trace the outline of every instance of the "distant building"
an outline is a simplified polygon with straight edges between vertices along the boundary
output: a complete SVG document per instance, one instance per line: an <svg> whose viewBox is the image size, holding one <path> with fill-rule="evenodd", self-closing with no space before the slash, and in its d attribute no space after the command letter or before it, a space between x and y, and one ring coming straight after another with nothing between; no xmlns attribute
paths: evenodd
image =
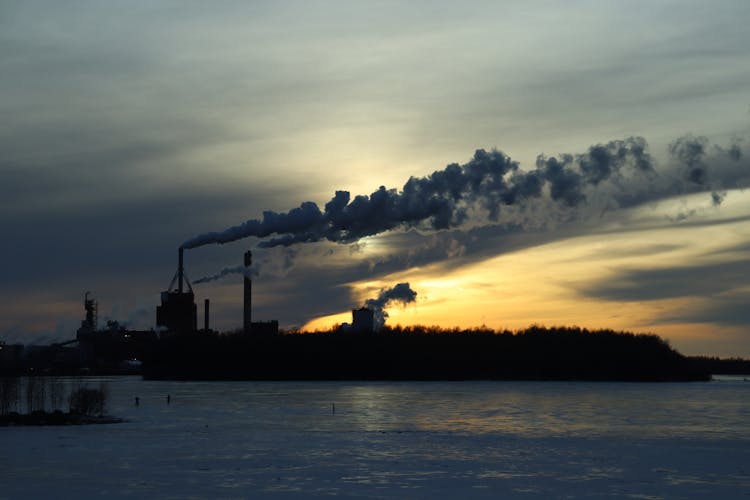
<svg viewBox="0 0 750 500"><path fill-rule="evenodd" d="M161 293L161 305L157 305L156 318L156 325L167 330L171 333L194 333L197 329L197 308L194 298L194 294L192 290L188 292L170 291L165 291Z"/></svg>
<svg viewBox="0 0 750 500"><path fill-rule="evenodd" d="M183 248L180 246L178 256L178 269L167 291L161 292L161 305L157 306L156 313L156 327L164 328L171 333L193 333L197 331L197 307L195 303L195 297L191 285L184 273L183 256ZM183 286L187 284L186 292Z"/></svg>
<svg viewBox="0 0 750 500"><path fill-rule="evenodd" d="M363 307L361 308L352 310L352 315L353 321L351 327L351 331L359 333L374 333L374 312L371 308Z"/></svg>
<svg viewBox="0 0 750 500"><path fill-rule="evenodd" d="M256 335L276 335L279 333L278 320L264 321L252 321L252 281L250 277L251 273L252 259L252 255L251 251L247 251L244 255L244 265L245 269L244 278L243 311L243 331L248 334Z"/></svg>

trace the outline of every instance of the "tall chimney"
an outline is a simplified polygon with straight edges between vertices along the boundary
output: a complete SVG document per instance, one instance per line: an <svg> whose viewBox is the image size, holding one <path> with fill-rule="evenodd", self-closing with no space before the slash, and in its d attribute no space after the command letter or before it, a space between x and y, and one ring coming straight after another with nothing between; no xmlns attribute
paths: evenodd
<svg viewBox="0 0 750 500"><path fill-rule="evenodd" d="M181 295L183 292L183 279L184 273L183 256L184 250L181 245L178 252L178 291Z"/></svg>
<svg viewBox="0 0 750 500"><path fill-rule="evenodd" d="M247 251L244 255L244 264L246 271L244 278L244 297L243 320L244 331L248 333L250 332L252 325L251 304L252 306L252 281L248 275L250 266L252 265L252 255L251 251Z"/></svg>
<svg viewBox="0 0 750 500"><path fill-rule="evenodd" d="M206 298L204 301L204 329L207 334L209 331L209 299Z"/></svg>

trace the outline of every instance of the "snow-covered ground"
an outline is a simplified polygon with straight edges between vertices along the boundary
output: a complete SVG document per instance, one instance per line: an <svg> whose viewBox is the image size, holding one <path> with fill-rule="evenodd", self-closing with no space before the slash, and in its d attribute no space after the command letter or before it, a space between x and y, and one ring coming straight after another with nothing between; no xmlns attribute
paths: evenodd
<svg viewBox="0 0 750 500"><path fill-rule="evenodd" d="M70 427L0 428L0 498L87 498L91 497L172 498L297 498L334 495L345 498L750 498L750 382L728 378L708 383L664 384L496 382L383 383L329 382L151 382L132 377L108 378L111 414L128 419L128 423Z"/></svg>

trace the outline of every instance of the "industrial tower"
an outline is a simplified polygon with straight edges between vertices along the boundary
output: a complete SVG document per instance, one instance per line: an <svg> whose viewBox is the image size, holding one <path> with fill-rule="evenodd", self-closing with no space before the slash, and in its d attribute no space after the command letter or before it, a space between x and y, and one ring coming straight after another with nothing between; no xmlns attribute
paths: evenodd
<svg viewBox="0 0 750 500"><path fill-rule="evenodd" d="M168 290L161 293L161 305L157 306L156 316L156 326L165 328L169 333L194 333L197 329L197 308L192 287L184 272L183 247L180 247L178 253L178 266L177 271L170 284ZM187 284L187 292L183 286Z"/></svg>
<svg viewBox="0 0 750 500"><path fill-rule="evenodd" d="M252 281L249 275L252 262L252 252L248 250L244 255L244 267L245 265L244 282L243 319L243 328L245 333L249 333L252 329Z"/></svg>

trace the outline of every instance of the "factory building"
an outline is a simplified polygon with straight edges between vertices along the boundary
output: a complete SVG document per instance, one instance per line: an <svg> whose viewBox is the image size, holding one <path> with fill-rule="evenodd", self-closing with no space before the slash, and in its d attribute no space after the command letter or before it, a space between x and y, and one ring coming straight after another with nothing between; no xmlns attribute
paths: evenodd
<svg viewBox="0 0 750 500"><path fill-rule="evenodd" d="M77 331L77 340L84 340L91 337L96 332L98 325L98 304L96 300L90 297L91 292L86 291L84 295L84 303L85 317L81 322L81 326Z"/></svg>
<svg viewBox="0 0 750 500"><path fill-rule="evenodd" d="M251 333L254 335L277 335L279 330L277 320L257 322L252 322L252 282L250 269L252 265L252 251L247 251L244 255L244 264L245 270L244 277L243 310L243 329L245 333Z"/></svg>
<svg viewBox="0 0 750 500"><path fill-rule="evenodd" d="M245 268L244 279L243 308L243 328L246 334L252 330L252 281L249 275L252 262L252 252L248 250L244 255L244 264Z"/></svg>
<svg viewBox="0 0 750 500"><path fill-rule="evenodd" d="M372 309L365 307L352 310L352 317L353 321L351 327L351 331L359 333L374 333L374 312Z"/></svg>
<svg viewBox="0 0 750 500"><path fill-rule="evenodd" d="M93 374L134 374L140 372L140 364L154 348L158 340L157 334L152 330L131 330L113 320L106 321L106 327L100 328L98 324L98 304L89 291L84 293L84 302L85 315L75 339L43 346L8 346L0 345L0 375L43 374L61 374L70 375Z"/></svg>
<svg viewBox="0 0 750 500"><path fill-rule="evenodd" d="M176 273L167 290L161 293L161 305L157 305L156 316L156 326L166 334L189 334L198 332L197 319L197 309L194 292L184 270L184 250L181 246L178 253L178 265ZM268 321L256 322L252 321L252 282L250 269L252 265L252 253L248 250L244 255L244 264L245 268L243 302L243 331L249 335L278 334L278 321ZM210 333L209 324L209 299L204 300L204 323L202 332Z"/></svg>
<svg viewBox="0 0 750 500"><path fill-rule="evenodd" d="M170 284L169 289L161 293L161 305L157 306L156 315L156 327L164 329L171 333L193 333L197 331L197 308L192 287L184 272L184 262L183 258L184 250L181 246L178 253L178 266L177 271Z"/></svg>
<svg viewBox="0 0 750 500"><path fill-rule="evenodd" d="M198 333L198 319L193 288L185 273L184 258L184 250L181 246L178 253L177 270L167 290L161 293L161 305L156 306L156 327L162 331L162 335ZM253 283L250 269L253 263L253 252L247 251L244 256L245 271L242 316L242 328L245 333L256 335L274 335L279 333L279 321L253 321L252 307L253 303ZM208 321L209 317L209 300L204 299L203 326L202 332L210 332Z"/></svg>

